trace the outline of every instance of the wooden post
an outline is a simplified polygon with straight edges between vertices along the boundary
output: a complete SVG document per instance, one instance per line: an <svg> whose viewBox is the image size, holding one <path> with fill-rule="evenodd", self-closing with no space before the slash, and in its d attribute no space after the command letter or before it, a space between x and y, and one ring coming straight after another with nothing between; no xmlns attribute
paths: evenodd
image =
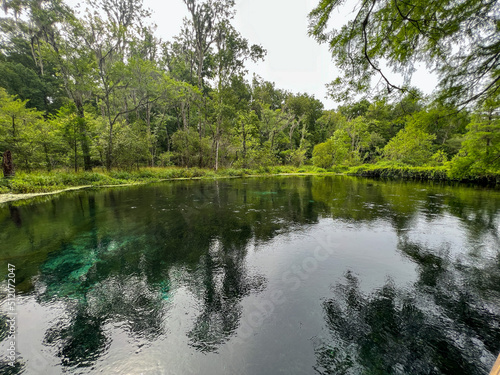
<svg viewBox="0 0 500 375"><path fill-rule="evenodd" d="M490 373L490 375L500 375L500 354Z"/></svg>
<svg viewBox="0 0 500 375"><path fill-rule="evenodd" d="M6 150L3 154L3 160L2 164L3 168L3 173L5 178L9 178L14 177L15 173L14 166L12 159L12 154L10 150Z"/></svg>

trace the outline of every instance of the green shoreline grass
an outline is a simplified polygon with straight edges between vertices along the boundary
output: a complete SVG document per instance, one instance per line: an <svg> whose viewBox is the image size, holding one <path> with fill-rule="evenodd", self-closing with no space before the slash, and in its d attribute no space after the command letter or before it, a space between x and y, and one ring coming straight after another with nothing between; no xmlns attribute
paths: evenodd
<svg viewBox="0 0 500 375"><path fill-rule="evenodd" d="M367 164L349 168L346 174L351 175L370 178L383 178L392 179L415 180L453 181L468 183L474 183L484 185L496 185L500 184L500 172L491 172L474 175L475 174L468 174L458 177L454 176L452 171L448 165L442 166L410 166L402 164Z"/></svg>
<svg viewBox="0 0 500 375"><path fill-rule="evenodd" d="M209 169L169 167L165 168L143 168L131 171L117 170L113 171L97 170L90 172L72 172L64 171L42 172L19 172L12 179L0 179L0 194L23 194L46 193L77 187L97 187L127 185L139 184L179 179L211 179L233 177L242 177L293 174L341 174L373 178L383 178L413 180L429 180L474 182L484 184L500 184L500 173L457 179L451 178L449 170L446 166L434 167L415 167L403 165L382 165L376 164L351 167L337 167L326 169L310 166L303 166L299 167L287 166L262 167L258 169L221 169L217 171Z"/></svg>
<svg viewBox="0 0 500 375"><path fill-rule="evenodd" d="M18 194L47 193L61 190L71 187L83 186L88 187L113 186L147 183L179 179L214 179L219 178L270 175L282 174L327 173L325 169L308 166L298 167L279 166L275 167L265 167L257 169L221 169L217 171L209 169L168 167L164 168L143 168L131 171L118 170L114 171L97 170L90 172L72 172L64 171L42 172L18 172L13 178L0 180L0 194Z"/></svg>

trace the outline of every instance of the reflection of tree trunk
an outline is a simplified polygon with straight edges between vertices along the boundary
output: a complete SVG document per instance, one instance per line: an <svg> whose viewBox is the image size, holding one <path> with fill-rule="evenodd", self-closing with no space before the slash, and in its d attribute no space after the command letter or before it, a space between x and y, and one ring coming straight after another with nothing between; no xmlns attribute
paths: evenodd
<svg viewBox="0 0 500 375"><path fill-rule="evenodd" d="M3 170L3 174L5 178L9 178L14 177L15 173L14 165L13 163L12 154L10 150L6 150L3 154L3 164L2 162Z"/></svg>
<svg viewBox="0 0 500 375"><path fill-rule="evenodd" d="M92 245L93 248L97 248L99 243L97 232L96 208L95 196L93 195L89 195L88 197L89 215L91 227L90 229Z"/></svg>
<svg viewBox="0 0 500 375"><path fill-rule="evenodd" d="M12 220L18 228L22 226L22 221L19 209L18 207L15 207L11 205L9 205L9 208L10 216Z"/></svg>

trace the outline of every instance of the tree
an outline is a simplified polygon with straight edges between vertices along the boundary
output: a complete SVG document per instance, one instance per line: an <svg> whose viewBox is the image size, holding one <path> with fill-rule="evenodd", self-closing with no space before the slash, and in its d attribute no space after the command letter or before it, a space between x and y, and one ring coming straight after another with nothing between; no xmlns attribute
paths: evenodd
<svg viewBox="0 0 500 375"><path fill-rule="evenodd" d="M264 58L266 52L260 45L254 45L250 46L247 39L243 38L228 21L220 23L216 36L216 54L214 55L215 75L217 87L214 104L216 113L214 142L215 144L215 170L217 170L219 165L219 149L221 137L223 129L223 123L229 124L233 124L236 117L237 106L243 106L250 98L243 100L247 93L249 93L249 88L242 84L245 72L245 62L249 59L255 62ZM232 96L234 103L229 103ZM235 98L238 94L242 94L239 98Z"/></svg>
<svg viewBox="0 0 500 375"><path fill-rule="evenodd" d="M430 160L433 153L432 150L432 142L436 139L435 135L429 134L414 126L407 126L406 128L401 130L394 138L392 138L384 148L383 153L385 158L389 160L396 161L412 165L420 165Z"/></svg>
<svg viewBox="0 0 500 375"><path fill-rule="evenodd" d="M313 144L317 144L323 142L327 139L331 137L335 131L342 126L342 123L346 121L345 117L339 113L333 110L324 110L321 117L316 120L314 130L312 134L311 140Z"/></svg>
<svg viewBox="0 0 500 375"><path fill-rule="evenodd" d="M142 85L139 81L142 74L150 80L156 79L155 71L147 68L151 62L146 60L139 69L140 75L133 76L134 63L137 61L130 55L129 51L140 52L137 48L142 43L134 43L134 35L147 34L147 28L142 27L143 20L150 15L143 7L141 0L88 0L93 7L101 10L102 16L97 13L87 15L87 19L81 34L87 50L91 51L97 68L96 70L98 81L96 89L102 114L108 121L108 135L106 157L106 166L109 170L114 163L113 156L114 127L124 115L149 105L151 101L147 90L131 90L133 80ZM129 108L128 102L129 96L132 96L132 104ZM141 97L137 97L136 93L141 93ZM145 55L150 58L150 54Z"/></svg>
<svg viewBox="0 0 500 375"><path fill-rule="evenodd" d="M328 168L332 166L334 161L333 156L333 141L330 139L325 142L318 144L314 146L312 159L313 165L322 168Z"/></svg>
<svg viewBox="0 0 500 375"><path fill-rule="evenodd" d="M500 115L498 112L498 102L488 100L472 118L472 122L467 127L467 132L460 151L452 161L452 176L462 178L477 175L487 175L491 172L495 172L500 170Z"/></svg>
<svg viewBox="0 0 500 375"><path fill-rule="evenodd" d="M187 7L190 14L191 20L184 19L184 30L182 34L184 37L191 38L184 41L185 45L194 49L194 53L190 54L194 59L192 66L196 74L198 89L206 95L205 78L213 74L210 69L212 64L211 59L213 53L212 49L220 35L220 30L234 17L234 0L208 0L204 1L194 0L183 0ZM198 116L198 130L200 143L201 148L202 139L205 131L201 115ZM202 149L199 149L199 157L200 167L203 163Z"/></svg>
<svg viewBox="0 0 500 375"><path fill-rule="evenodd" d="M276 88L274 83L268 81L264 81L261 77L254 75L252 81L252 87L253 107L256 112L260 117L262 107L261 104L268 105L270 109L275 110L280 109L284 103L286 98L291 94L283 90Z"/></svg>
<svg viewBox="0 0 500 375"><path fill-rule="evenodd" d="M54 76L59 76L59 85L64 88L68 97L74 102L81 120L79 131L82 135L80 138L85 170L91 170L90 141L86 125L84 110L84 104L94 80L92 76L92 61L89 61L89 52L80 36L83 29L81 22L77 19L71 9L61 0L29 0L25 2L19 2L18 6L14 7L15 13L25 8L28 14L28 22L24 23L16 19L16 23L23 32L23 37L29 39L33 61L41 77ZM54 99L45 94L44 101L49 102Z"/></svg>
<svg viewBox="0 0 500 375"><path fill-rule="evenodd" d="M498 96L500 91L500 34L498 30L500 3L496 0L465 0L461 1L447 0L442 1L420 0L405 1L399 0L373 0L361 1L357 4L354 18L345 25L331 29L329 21L337 8L345 2L341 0L320 0L319 4L309 15L309 33L320 42L328 42L335 62L343 72L343 76L334 81L331 86L333 96L342 100L350 98L354 94L368 91L371 86L371 79L377 74L388 92L396 90L405 90L417 63L425 63L428 68L439 75L439 96L441 100L464 106L484 101L488 97ZM385 61L392 72L401 73L404 79L403 85L398 86L388 78L382 67Z"/></svg>
<svg viewBox="0 0 500 375"><path fill-rule="evenodd" d="M31 108L26 108L27 101L22 101L12 96L8 95L4 89L0 87L0 151L3 152L7 150L11 150L15 165L23 164L26 169L31 169L36 163L36 152L39 145L38 141L37 124L41 121L42 113Z"/></svg>
<svg viewBox="0 0 500 375"><path fill-rule="evenodd" d="M286 99L286 104L290 111L295 116L295 120L298 122L299 131L300 135L299 148L302 152L308 149L310 136L315 132L316 121L322 116L323 104L312 96L307 95L309 94L298 94L296 95L291 95Z"/></svg>

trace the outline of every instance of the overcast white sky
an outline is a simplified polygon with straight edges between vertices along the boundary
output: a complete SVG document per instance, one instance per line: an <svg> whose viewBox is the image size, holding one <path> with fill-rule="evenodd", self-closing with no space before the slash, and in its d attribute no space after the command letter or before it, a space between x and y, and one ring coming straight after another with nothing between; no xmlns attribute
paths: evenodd
<svg viewBox="0 0 500 375"><path fill-rule="evenodd" d="M325 84L333 80L336 76L336 72L326 45L321 46L313 39L307 35L307 15L316 5L318 0L236 0L236 15L234 21L234 27L252 44L260 44L268 51L265 61L256 64L248 63L249 74L256 73L264 79L276 83L276 87L294 92L309 93L325 103L325 108L333 107L333 101L325 99L326 93ZM186 7L182 0L169 0L165 1L151 0L144 0L145 5L153 11L152 18L157 27L157 35L165 40L169 40L178 33L181 27L183 17L188 16Z"/></svg>
<svg viewBox="0 0 500 375"><path fill-rule="evenodd" d="M234 20L234 26L252 44L261 44L267 51L266 61L255 64L248 64L249 74L255 73L268 81L275 82L276 87L296 93L307 93L313 95L324 103L326 109L336 107L335 103L330 99L325 99L326 93L325 84L332 81L338 74L329 54L327 45L320 45L312 38L307 35L308 13L318 4L319 0L236 0L236 16ZM182 0L144 0L144 5L152 11L152 22L157 25L157 36L166 41L179 33L183 20L188 14L185 4ZM430 93L436 82L435 78L424 71L418 71L412 82L426 93ZM342 13L336 12L333 21L337 25L343 24L356 5L357 0L347 0ZM77 0L69 0L68 3L75 4Z"/></svg>

